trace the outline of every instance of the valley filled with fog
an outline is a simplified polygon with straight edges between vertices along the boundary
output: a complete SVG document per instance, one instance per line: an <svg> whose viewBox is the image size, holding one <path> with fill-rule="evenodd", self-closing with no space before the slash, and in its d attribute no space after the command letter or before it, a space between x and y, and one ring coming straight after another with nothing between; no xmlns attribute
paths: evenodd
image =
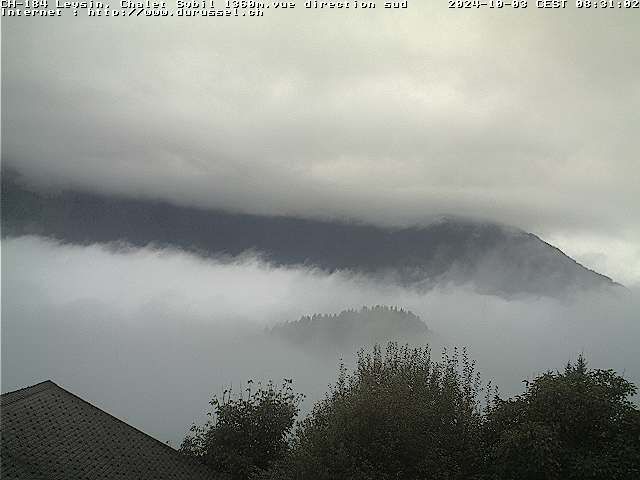
<svg viewBox="0 0 640 480"><path fill-rule="evenodd" d="M247 379L280 381L284 377L293 378L297 390L308 395L302 410L307 411L335 379L340 355L334 350L303 349L267 333L272 326L314 314L335 314L345 310L377 305L399 306L418 315L427 325L434 357L438 357L443 346L467 347L485 381L492 380L504 396L520 393L523 380L550 369L558 369L583 352L593 368L613 368L636 384L640 382L640 362L636 344L640 334L640 298L637 286L603 290L589 290L560 299L527 295L509 299L480 293L473 285L442 285L424 292L375 278L342 272L329 273L309 267L271 265L258 257L247 255L234 258L205 258L176 249L133 248L115 244L82 246L63 244L36 235L2 239L2 390L7 391L49 379L159 439L177 447L192 422L201 420L211 397L231 384L237 390ZM345 364L349 365L353 357L343 351Z"/></svg>
<svg viewBox="0 0 640 480"><path fill-rule="evenodd" d="M230 1L226 19L142 15L142 8L125 17L60 7L56 20L30 15L47 6L17 5L2 23L0 209L1 283L1 466L3 480L92 478L270 480L550 479L635 480L640 477L640 160L640 33L636 0L605 9L582 2L549 9L550 2L507 2L499 8L459 8L462 2L406 2L399 8L314 8L293 1L285 8L235 8Z"/></svg>

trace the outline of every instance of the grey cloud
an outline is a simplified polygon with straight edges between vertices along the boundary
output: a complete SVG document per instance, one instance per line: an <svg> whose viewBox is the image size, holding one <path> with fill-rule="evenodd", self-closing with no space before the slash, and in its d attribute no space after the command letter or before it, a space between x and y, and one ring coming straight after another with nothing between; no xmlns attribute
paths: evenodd
<svg viewBox="0 0 640 480"><path fill-rule="evenodd" d="M268 214L350 217L385 224L421 223L437 214L448 213L496 220L542 234L566 238L568 249L584 235L608 234L631 245L640 237L640 219L630 206L640 194L637 127L640 99L637 21L630 12L536 11L451 12L444 5L413 3L407 12L348 13L343 16L304 11L270 15L257 22L211 22L200 19L147 21L67 18L55 23L24 18L3 22L3 162L17 168L35 182L56 188L70 186L112 194L165 199L176 203Z"/></svg>

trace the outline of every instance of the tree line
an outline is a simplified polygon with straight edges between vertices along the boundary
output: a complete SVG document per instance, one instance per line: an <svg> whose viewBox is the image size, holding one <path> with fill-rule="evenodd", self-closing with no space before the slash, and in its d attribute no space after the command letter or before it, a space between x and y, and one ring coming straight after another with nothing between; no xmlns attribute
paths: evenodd
<svg viewBox="0 0 640 480"><path fill-rule="evenodd" d="M282 384L253 385L251 381L241 395L228 390L211 401L210 420L202 426L194 425L180 447L183 454L195 457L211 467L213 478L236 480L242 479L323 480L345 479L362 480L421 479L446 480L535 480L640 479L640 411L631 401L637 387L611 370L590 369L582 355L559 371L549 371L526 383L522 394L504 400L490 384L484 386L474 363L463 350L445 351L439 361L433 361L429 347L411 347L391 342L384 349L379 346L359 351L354 369L349 371L341 363L335 384L304 418L296 422L303 395L295 392L292 379L285 379Z"/></svg>

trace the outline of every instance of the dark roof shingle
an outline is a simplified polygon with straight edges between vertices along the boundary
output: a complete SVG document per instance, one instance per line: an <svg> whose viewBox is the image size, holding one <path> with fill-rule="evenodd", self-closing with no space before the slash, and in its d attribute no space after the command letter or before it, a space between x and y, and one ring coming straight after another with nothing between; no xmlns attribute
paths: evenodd
<svg viewBox="0 0 640 480"><path fill-rule="evenodd" d="M1 395L0 426L1 438L2 478L7 480L18 479L49 480L103 480L119 479L160 480L187 480L212 479L213 475L206 467L182 455L177 451L76 396L50 381L46 381L30 387Z"/></svg>

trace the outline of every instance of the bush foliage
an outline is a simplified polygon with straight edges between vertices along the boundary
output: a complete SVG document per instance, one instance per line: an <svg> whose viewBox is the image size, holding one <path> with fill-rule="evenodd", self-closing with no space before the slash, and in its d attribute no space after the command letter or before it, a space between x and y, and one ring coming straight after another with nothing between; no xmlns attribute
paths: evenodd
<svg viewBox="0 0 640 480"><path fill-rule="evenodd" d="M296 478L332 479L337 478L365 479L420 478L465 478L476 463L481 419L478 404L479 379L474 370L474 366L465 355L460 358L457 352L450 356L446 355L441 363L432 361L428 348L411 348L390 343L384 353L376 346L370 354L359 352L356 370L352 374L341 368L338 380L329 396L317 404L309 416L299 424L294 440L294 469Z"/></svg>
<svg viewBox="0 0 640 480"><path fill-rule="evenodd" d="M247 389L236 397L231 389L223 391L222 399L214 397L210 403L214 410L208 414L212 418L203 426L192 425L191 434L185 438L180 448L183 453L200 459L220 475L233 480L243 480L264 472L285 458L289 449L288 435L292 429L299 410L299 404L303 397L293 391L291 379L285 379L279 388L270 383L265 386L259 385L252 391L253 382L249 380Z"/></svg>
<svg viewBox="0 0 640 480"><path fill-rule="evenodd" d="M403 479L551 480L558 479L628 480L640 478L640 410L628 399L636 393L635 386L611 370L590 370L582 357L561 372L547 372L527 383L524 394L508 399L491 398L489 385L484 390L486 400L481 408L481 378L465 351L444 352L441 361L433 361L428 347L412 348L389 342L384 352L378 345L368 352L359 351L355 368L350 372L341 364L337 380L330 391L292 431L301 396L294 393L289 379L277 390L272 384L237 398L225 393L222 401L213 400L213 420L202 427L194 426L181 447L183 452L201 459L211 466L218 478L222 475L231 478L323 480L336 479L370 480Z"/></svg>
<svg viewBox="0 0 640 480"><path fill-rule="evenodd" d="M628 400L636 391L636 387L610 370L590 370L581 355L575 364L568 364L563 372L548 372L527 383L523 394L507 400L496 399L489 410L484 426L484 440L488 459L487 468L493 479L567 479L640 479L640 411Z"/></svg>

